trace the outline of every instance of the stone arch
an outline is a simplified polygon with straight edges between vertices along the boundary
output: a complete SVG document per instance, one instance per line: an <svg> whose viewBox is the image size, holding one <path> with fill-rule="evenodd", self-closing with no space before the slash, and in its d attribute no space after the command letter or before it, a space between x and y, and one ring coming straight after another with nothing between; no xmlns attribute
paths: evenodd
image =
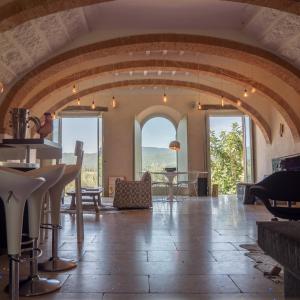
<svg viewBox="0 0 300 300"><path fill-rule="evenodd" d="M180 34L150 34L146 35L134 36L115 39L81 47L67 52L57 56L42 64L30 72L14 85L8 93L1 106L0 119L2 122L1 127L4 127L4 119L10 106L12 101L19 101L16 99L30 90L38 83L48 77L52 76L61 69L76 64L83 59L89 60L99 56L105 56L123 53L130 50L153 49L163 49L164 46L173 49L180 49L184 48L188 51L202 52L209 54L222 56L239 60L248 63L253 63L275 75L293 88L296 92L300 93L300 71L290 64L282 59L267 51L262 49L232 41L204 36L199 36ZM282 113L290 127L293 135L296 140L300 137L300 122L297 116L293 110L281 96L280 100L277 96L271 89L272 99L278 102L283 108Z"/></svg>
<svg viewBox="0 0 300 300"><path fill-rule="evenodd" d="M182 116L178 111L171 107L164 105L156 105L147 108L140 112L136 117L136 118L140 123L142 128L146 122L155 117L163 117L167 119L174 125L175 129L177 128L178 124L182 117Z"/></svg>
<svg viewBox="0 0 300 300"><path fill-rule="evenodd" d="M168 86L172 86L192 89L201 91L205 93L220 97L223 96L227 102L231 104L244 113L250 116L255 123L261 130L264 136L267 143L270 144L271 142L271 130L268 124L261 114L241 99L233 95L218 89L208 86L202 84L184 81L173 80L163 79L142 79L138 80L127 80L121 81L105 84L100 85L81 91L78 94L70 96L61 100L56 104L49 108L49 111L52 112L56 111L62 108L62 107L75 100L79 97L83 97L97 92L111 89L121 87L136 86L151 85Z"/></svg>
<svg viewBox="0 0 300 300"><path fill-rule="evenodd" d="M55 82L42 90L30 99L25 106L30 109L45 97L52 92L68 85L74 82L74 77L78 80L90 78L98 74L102 74L107 72L132 70L142 68L156 68L158 67L166 69L170 68L171 70L184 71L199 72L216 76L241 84L254 87L271 101L274 103L279 112L283 115L292 132L293 136L296 137L300 134L294 121L298 119L297 124L300 124L297 116L281 96L276 93L267 86L236 72L218 67L190 62L167 60L143 60L141 61L130 61L107 65L84 70L61 79Z"/></svg>

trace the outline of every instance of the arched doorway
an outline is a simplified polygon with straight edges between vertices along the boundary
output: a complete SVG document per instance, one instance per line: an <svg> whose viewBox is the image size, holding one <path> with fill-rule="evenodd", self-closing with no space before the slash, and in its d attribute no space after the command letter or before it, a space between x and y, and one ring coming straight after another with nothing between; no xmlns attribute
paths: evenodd
<svg viewBox="0 0 300 300"><path fill-rule="evenodd" d="M177 152L169 149L169 144L171 141L176 139L176 129L173 123L167 118L157 116L159 117L153 117L145 122L142 128L142 171L159 172L163 171L167 167L173 167L177 169Z"/></svg>

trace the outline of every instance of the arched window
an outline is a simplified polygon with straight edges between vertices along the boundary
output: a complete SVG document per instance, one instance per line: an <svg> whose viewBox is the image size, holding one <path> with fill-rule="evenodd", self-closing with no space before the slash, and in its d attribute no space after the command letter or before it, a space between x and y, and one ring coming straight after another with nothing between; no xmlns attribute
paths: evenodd
<svg viewBox="0 0 300 300"><path fill-rule="evenodd" d="M169 167L177 167L177 157L176 152L169 149L169 144L171 141L176 139L176 129L174 125L171 121L166 118L162 117L153 117L146 122L143 126L142 131L142 170L145 171L157 172L164 171L164 168Z"/></svg>

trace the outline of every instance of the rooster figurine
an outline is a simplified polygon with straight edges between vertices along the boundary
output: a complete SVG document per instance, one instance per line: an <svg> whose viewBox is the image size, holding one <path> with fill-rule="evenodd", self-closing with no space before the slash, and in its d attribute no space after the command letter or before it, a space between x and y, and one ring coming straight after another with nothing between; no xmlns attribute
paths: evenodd
<svg viewBox="0 0 300 300"><path fill-rule="evenodd" d="M44 123L41 123L40 119L36 117L29 117L29 121L32 121L35 125L37 133L41 134L40 135L40 138L46 138L53 130L53 121L51 113L47 112L43 114L45 119Z"/></svg>

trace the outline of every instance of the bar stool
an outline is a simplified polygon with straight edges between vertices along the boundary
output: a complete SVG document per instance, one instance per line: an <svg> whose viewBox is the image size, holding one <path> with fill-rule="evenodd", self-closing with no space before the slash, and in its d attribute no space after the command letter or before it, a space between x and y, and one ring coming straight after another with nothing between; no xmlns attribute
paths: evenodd
<svg viewBox="0 0 300 300"><path fill-rule="evenodd" d="M38 271L37 251L38 247L38 243L41 221L41 214L44 197L49 188L56 184L60 179L63 174L65 167L64 163L60 165L48 166L27 172L26 175L33 177L41 176L47 181L42 186L32 193L28 200L29 226L29 236L33 241L33 247L30 264L30 274L27 280L20 283L20 296L34 296L41 295L53 292L57 290L61 287L60 281L52 279L43 278L39 276Z"/></svg>
<svg viewBox="0 0 300 300"><path fill-rule="evenodd" d="M17 174L4 170L0 170L0 196L4 204L5 209L7 241L7 249L9 257L9 297L11 300L15 300L19 299L19 268L21 249L23 218L24 210L26 201L34 191L40 187L45 181L43 178L34 178L27 176L24 174Z"/></svg>
<svg viewBox="0 0 300 300"><path fill-rule="evenodd" d="M68 184L78 177L80 173L81 169L81 165L67 165L62 176L56 184L52 186L49 190L50 197L51 215L52 239L52 257L48 261L39 264L39 270L41 271L52 272L63 271L71 269L76 267L77 265L75 261L69 260L62 258L58 258L58 230L61 229L60 222L60 216L61 200L64 188Z"/></svg>

